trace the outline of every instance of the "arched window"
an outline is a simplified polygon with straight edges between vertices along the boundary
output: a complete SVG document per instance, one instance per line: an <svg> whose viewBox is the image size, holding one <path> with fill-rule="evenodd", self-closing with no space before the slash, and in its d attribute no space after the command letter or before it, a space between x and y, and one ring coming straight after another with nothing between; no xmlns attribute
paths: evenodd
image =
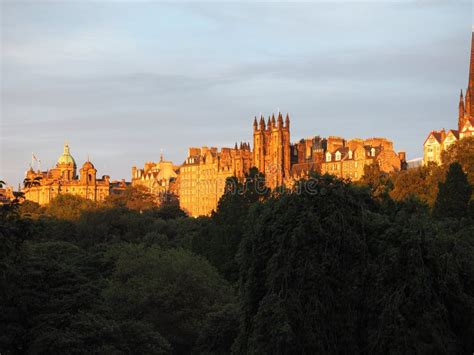
<svg viewBox="0 0 474 355"><path fill-rule="evenodd" d="M371 156L373 156L374 158L375 154L375 148L372 147L371 150Z"/></svg>
<svg viewBox="0 0 474 355"><path fill-rule="evenodd" d="M341 154L338 150L335 155L335 160L337 161L341 160Z"/></svg>
<svg viewBox="0 0 474 355"><path fill-rule="evenodd" d="M350 149L348 152L348 158L351 159L352 159L353 155L352 151Z"/></svg>
<svg viewBox="0 0 474 355"><path fill-rule="evenodd" d="M329 162L331 161L331 153L327 152L326 155L326 161Z"/></svg>

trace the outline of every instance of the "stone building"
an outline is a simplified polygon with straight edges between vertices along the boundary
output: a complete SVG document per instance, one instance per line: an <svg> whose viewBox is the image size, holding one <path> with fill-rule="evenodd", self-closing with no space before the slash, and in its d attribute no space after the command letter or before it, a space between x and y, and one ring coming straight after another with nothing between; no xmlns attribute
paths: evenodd
<svg viewBox="0 0 474 355"><path fill-rule="evenodd" d="M84 163L79 172L79 176L76 175L77 166L75 161L70 152L68 144L64 145L63 153L58 160L55 168L45 171L35 171L30 167L26 174L22 191L26 199L43 205L48 204L52 199L60 194L66 193L78 196L95 201L103 201L109 194L109 176L104 176L100 179L96 178L97 171L94 166L89 160Z"/></svg>
<svg viewBox="0 0 474 355"><path fill-rule="evenodd" d="M5 186L7 187L0 186L0 206L3 205L7 205L11 203L16 197L12 187L10 186Z"/></svg>
<svg viewBox="0 0 474 355"><path fill-rule="evenodd" d="M157 197L157 204L167 201L177 200L178 193L178 181L179 167L174 165L171 161L164 160L162 154L159 162L149 162L145 163L144 168L139 170L137 167L132 167L132 180L131 182L132 186L141 186L146 187L149 192Z"/></svg>
<svg viewBox="0 0 474 355"><path fill-rule="evenodd" d="M256 116L253 125L253 135L254 145L253 158L254 166L261 172L265 173L267 185L271 188L284 185L286 180L290 178L291 161L290 148L290 120L287 113L284 124L283 118L280 112L276 120L274 115L270 116L266 125L262 115L258 125Z"/></svg>
<svg viewBox="0 0 474 355"><path fill-rule="evenodd" d="M424 147L423 164L433 163L440 164L442 152L446 150L458 140L467 137L474 136L474 33L472 33L471 42L471 52L468 85L465 96L463 94L462 89L461 92L458 107L458 125L457 130L451 130L445 131L445 129L430 132L424 143Z"/></svg>
<svg viewBox="0 0 474 355"><path fill-rule="evenodd" d="M358 138L347 140L341 137L331 136L324 138L317 136L316 137L304 139L297 143L291 145L292 156L291 179L297 180L308 175L312 171L322 174L329 174L354 181L360 180L364 173L364 166L375 163L379 164L381 171L388 172L400 170L405 159L405 153L401 152L397 154L394 150L393 143L385 138L372 138L363 140Z"/></svg>
<svg viewBox="0 0 474 355"><path fill-rule="evenodd" d="M226 179L232 175L242 180L253 166L265 175L267 187L274 188L280 186L292 187L297 180L309 176L310 172L326 173L355 181L360 179L364 173L364 166L377 163L382 171L389 172L400 170L405 163L405 152L395 153L392 142L385 138L355 139L347 140L341 137L331 136L325 139L318 136L301 140L295 144L290 144L290 122L288 114L283 124L283 116L279 113L276 119L272 114L266 125L262 115L258 121L254 118L253 127L254 148L253 152L248 144L244 143L234 149L223 148L219 152L217 148L190 148L188 156L179 170L179 191L180 207L192 216L209 215L215 210L224 190Z"/></svg>
<svg viewBox="0 0 474 355"><path fill-rule="evenodd" d="M221 151L214 147L190 148L186 159L179 169L179 199L180 207L189 215L195 217L203 215L209 215L216 210L219 200L223 194L227 177L235 176L242 179L250 169L252 165L252 157L250 147L248 143L241 143L240 147L228 148L222 148Z"/></svg>

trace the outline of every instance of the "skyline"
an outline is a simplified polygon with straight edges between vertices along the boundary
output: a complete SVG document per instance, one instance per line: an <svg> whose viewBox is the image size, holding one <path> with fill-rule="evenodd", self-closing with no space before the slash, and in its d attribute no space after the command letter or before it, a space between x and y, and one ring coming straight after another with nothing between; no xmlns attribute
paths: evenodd
<svg viewBox="0 0 474 355"><path fill-rule="evenodd" d="M290 114L292 142L313 135L355 137L384 136L394 141L396 149L406 151L409 159L422 156L422 143L431 130L456 127L459 91L466 88L469 63L472 9L469 2L428 4L415 2L368 3L262 4L229 4L221 5L137 3L39 4L2 2L2 136L1 177L15 187L22 180L33 151L43 161L42 170L52 167L61 153L66 139L79 167L89 156L101 175L110 175L112 179L130 179L132 165L140 166L146 161L159 161L161 148L166 158L180 165L189 146L233 146L235 141L251 141L253 117L261 113L267 116L279 109Z"/></svg>

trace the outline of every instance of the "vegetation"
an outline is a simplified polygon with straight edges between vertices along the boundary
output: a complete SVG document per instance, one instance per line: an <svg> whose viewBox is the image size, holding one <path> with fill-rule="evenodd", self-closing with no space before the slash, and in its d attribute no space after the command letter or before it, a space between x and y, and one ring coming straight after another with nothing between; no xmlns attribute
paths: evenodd
<svg viewBox="0 0 474 355"><path fill-rule="evenodd" d="M3 206L0 212L0 352L6 354L29 353L109 353L114 354L223 353L470 353L474 347L474 221L469 166L448 159L441 167L430 166L389 175L380 173L376 166L368 167L362 183L356 184L325 175L302 181L291 191L280 190L272 192L262 188L263 176L253 169L244 183L229 179L217 211L209 218L189 218L174 205L155 208L146 192L131 189L99 206L65 194L45 208L26 201L21 205ZM454 146L448 153L459 151Z"/></svg>

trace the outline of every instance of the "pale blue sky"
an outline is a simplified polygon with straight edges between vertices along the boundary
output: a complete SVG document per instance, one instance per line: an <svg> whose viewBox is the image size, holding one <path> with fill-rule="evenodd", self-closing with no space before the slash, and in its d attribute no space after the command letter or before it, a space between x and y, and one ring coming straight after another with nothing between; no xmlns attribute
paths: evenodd
<svg viewBox="0 0 474 355"><path fill-rule="evenodd" d="M313 135L355 137L386 136L393 140L397 150L406 150L409 158L421 156L423 142L430 129L456 128L459 90L467 85L472 17L471 1L412 1L360 2L354 1L300 2L188 2L170 3L146 1L120 1L84 2L69 1L33 2L1 1L1 100L1 147L0 178L16 186L23 178L33 151L41 159L43 168L53 167L66 139L79 166L90 156L100 175L109 174L113 179L130 178L132 166L158 160L161 147L166 157L179 164L184 160L189 146L233 146L235 141L252 141L252 118L261 112L267 116L278 109L290 113L292 142Z"/></svg>

